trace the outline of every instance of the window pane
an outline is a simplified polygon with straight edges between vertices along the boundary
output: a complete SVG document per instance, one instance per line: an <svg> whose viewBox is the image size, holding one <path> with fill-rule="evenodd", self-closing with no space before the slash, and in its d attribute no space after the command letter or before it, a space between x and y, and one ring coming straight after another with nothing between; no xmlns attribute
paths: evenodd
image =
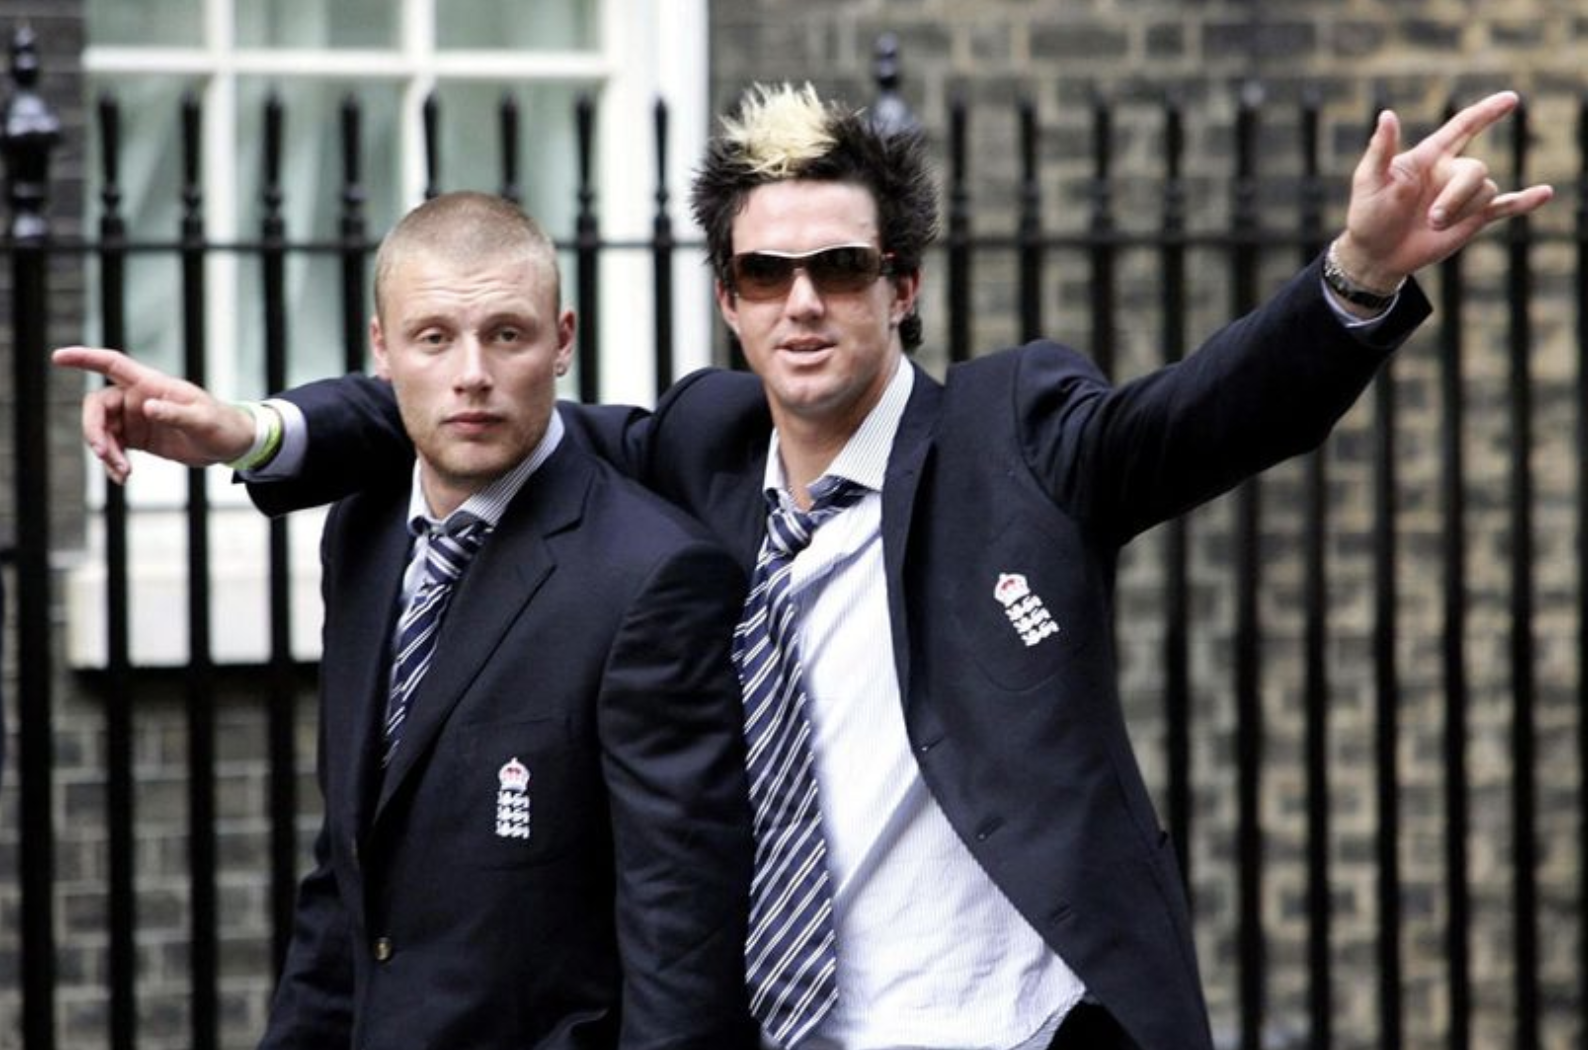
<svg viewBox="0 0 1588 1050"><path fill-rule="evenodd" d="M240 78L238 85L238 177L239 235L244 241L257 238L264 215L263 166L264 105L273 87L283 106L282 213L289 242L334 243L339 237L344 179L340 126L342 102L350 95L358 101L361 115L361 189L365 197L363 212L370 241L377 241L395 220L400 205L397 185L400 91L397 82L353 85L344 80L296 79L274 85L260 78ZM288 255L285 287L289 381L299 382L342 371L342 283L340 258L332 252L295 252ZM238 301L243 312L239 326L239 381L247 391L263 383L263 273L257 255L245 252L238 269ZM365 310L370 302L367 278L363 288Z"/></svg>
<svg viewBox="0 0 1588 1050"><path fill-rule="evenodd" d="M88 42L92 45L200 46L203 41L204 23L201 0L88 0L86 14Z"/></svg>
<svg viewBox="0 0 1588 1050"><path fill-rule="evenodd" d="M600 5L588 0L462 0L436 0L436 40L439 49L481 49L538 51L594 50L599 46L598 27Z"/></svg>
<svg viewBox="0 0 1588 1050"><path fill-rule="evenodd" d="M235 0L236 39L239 46L249 48L376 49L396 47L398 39L398 19L402 5L384 0Z"/></svg>
<svg viewBox="0 0 1588 1050"><path fill-rule="evenodd" d="M514 99L519 111L518 186L521 203L561 245L571 243L576 212L577 167L575 106L580 91L568 85L539 84L530 86L483 82L443 82L436 91L440 112L440 183L443 190L466 189L500 192L504 186L499 112L505 96Z"/></svg>
<svg viewBox="0 0 1588 1050"><path fill-rule="evenodd" d="M119 210L132 240L174 243L180 235L182 178L180 107L185 92L201 93L202 85L198 80L174 76L124 76L89 79L90 98L107 94L116 99L120 113ZM126 263L126 350L142 359L167 370L180 370L181 326L171 319L181 317L180 269L174 252L130 253ZM102 213L103 164L97 127L89 137L88 202L84 213L96 221ZM89 317L98 325L98 301L89 304ZM97 296L98 286L93 284L90 296Z"/></svg>

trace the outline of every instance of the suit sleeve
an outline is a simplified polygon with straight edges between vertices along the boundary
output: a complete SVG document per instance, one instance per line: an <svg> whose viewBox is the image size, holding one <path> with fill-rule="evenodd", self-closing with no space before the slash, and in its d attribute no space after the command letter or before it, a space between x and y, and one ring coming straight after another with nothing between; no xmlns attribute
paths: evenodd
<svg viewBox="0 0 1588 1050"><path fill-rule="evenodd" d="M1428 301L1411 281L1388 317L1369 330L1346 329L1326 302L1316 261L1260 308L1224 328L1186 359L1116 388L1074 353L1040 352L1023 354L1015 380L1014 401L1023 456L1044 487L1095 531L1117 543L1224 492L1267 467L1317 447L1377 373L1383 362L1429 313Z"/></svg>
<svg viewBox="0 0 1588 1050"><path fill-rule="evenodd" d="M386 480L403 481L411 467L414 450L403 426L390 383L369 376L354 374L307 384L274 396L292 402L303 414L307 427L307 449L302 470L295 477L247 483L250 497L259 509L273 516L329 503ZM628 476L640 479L648 459L650 412L626 406L585 406L566 402L558 405L572 439Z"/></svg>
<svg viewBox="0 0 1588 1050"><path fill-rule="evenodd" d="M624 981L623 1046L626 1050L717 1050L758 1045L744 990L743 961L753 847L744 763L740 690L730 657L731 638L743 598L743 574L723 551L698 543L665 561L651 576L624 618L605 670L598 715L611 808L617 879L616 919Z"/></svg>
<svg viewBox="0 0 1588 1050"><path fill-rule="evenodd" d="M323 825L315 844L315 867L301 882L292 938L260 1050L351 1045L353 974L349 921L330 865L328 833Z"/></svg>
<svg viewBox="0 0 1588 1050"><path fill-rule="evenodd" d="M379 482L403 480L412 468L413 448L404 428L389 382L363 375L353 374L314 382L274 396L292 403L302 411L307 425L307 452L302 470L292 478L248 482L249 495L259 509L273 516L332 502Z"/></svg>

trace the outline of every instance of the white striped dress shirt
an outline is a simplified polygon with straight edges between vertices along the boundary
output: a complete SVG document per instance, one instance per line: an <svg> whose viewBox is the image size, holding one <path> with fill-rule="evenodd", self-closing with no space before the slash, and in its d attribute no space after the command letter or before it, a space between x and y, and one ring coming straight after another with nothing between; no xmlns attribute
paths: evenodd
<svg viewBox="0 0 1588 1050"><path fill-rule="evenodd" d="M884 395L826 472L856 481L871 490L857 503L821 526L793 563L789 594L801 609L800 646L829 861L835 894L839 1005L800 1050L1023 1050L1046 1047L1063 1016L1085 993L1081 982L998 890L952 829L924 783L908 744L893 654L881 533L881 492L890 451L915 378L908 362L901 362ZM765 477L766 490L790 501L774 432Z"/></svg>

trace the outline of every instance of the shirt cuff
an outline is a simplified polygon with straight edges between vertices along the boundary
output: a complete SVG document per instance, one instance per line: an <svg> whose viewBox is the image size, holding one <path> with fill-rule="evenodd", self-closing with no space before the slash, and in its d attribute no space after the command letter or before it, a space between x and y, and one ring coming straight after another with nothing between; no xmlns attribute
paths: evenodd
<svg viewBox="0 0 1588 1050"><path fill-rule="evenodd" d="M1368 334L1383 322L1394 310L1400 296L1400 290L1396 291L1389 304L1378 314L1365 318L1357 316L1342 306L1320 278L1320 284L1326 302L1345 328L1355 333Z"/></svg>
<svg viewBox="0 0 1588 1050"><path fill-rule="evenodd" d="M246 482L286 480L297 476L301 471L307 452L307 422L300 408L289 400L269 398L264 403L277 411L282 421L282 432L281 443L275 455L267 462L255 468L239 472L239 477Z"/></svg>

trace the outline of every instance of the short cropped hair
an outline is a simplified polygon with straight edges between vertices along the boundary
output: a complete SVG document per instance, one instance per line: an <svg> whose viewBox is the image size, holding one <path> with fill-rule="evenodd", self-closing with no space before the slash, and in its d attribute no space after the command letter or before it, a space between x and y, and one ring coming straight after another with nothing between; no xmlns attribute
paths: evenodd
<svg viewBox="0 0 1588 1050"><path fill-rule="evenodd" d="M409 256L420 253L440 255L449 261L470 264L516 257L542 264L552 283L555 307L560 308L560 283L555 244L539 223L507 198L477 191L459 191L439 195L413 208L387 234L376 253L374 268L374 303L377 316L383 316L383 290L396 266Z"/></svg>
<svg viewBox="0 0 1588 1050"><path fill-rule="evenodd" d="M692 212L705 233L709 261L717 279L726 286L733 252L732 226L752 190L767 183L796 179L855 183L869 189L877 205L882 250L893 255L895 272L916 272L938 229L937 193L927 162L924 135L919 129L886 130L873 125L864 112L837 102L824 102L809 83L799 88L786 84L775 86L755 85L744 95L734 113L723 119L719 133L710 141L692 187ZM921 341L921 320L913 312L900 327L906 349L914 349Z"/></svg>

